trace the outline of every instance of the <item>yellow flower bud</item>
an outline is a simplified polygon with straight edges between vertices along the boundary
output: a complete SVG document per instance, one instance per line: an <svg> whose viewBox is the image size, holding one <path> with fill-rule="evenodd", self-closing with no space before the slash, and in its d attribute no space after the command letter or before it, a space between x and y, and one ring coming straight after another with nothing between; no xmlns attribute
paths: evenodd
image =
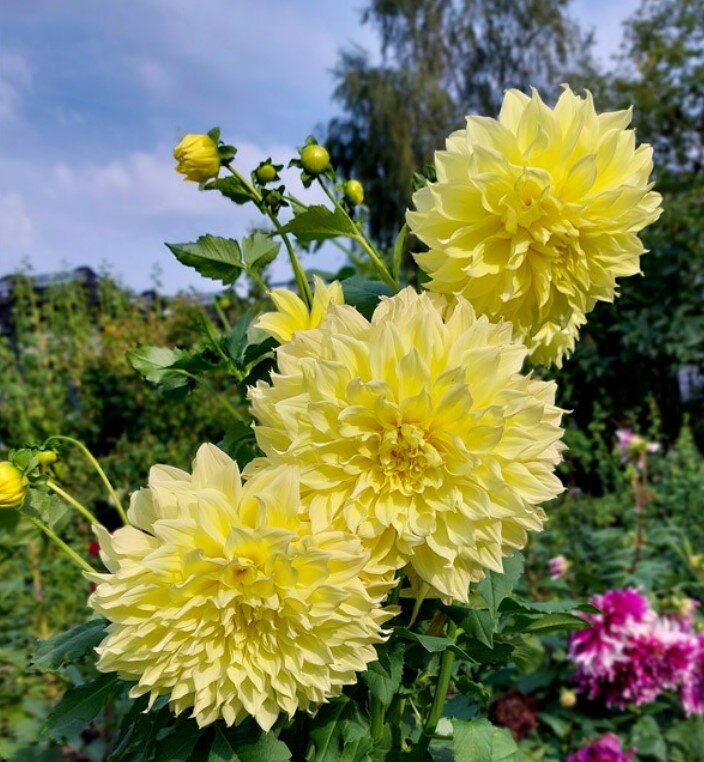
<svg viewBox="0 0 704 762"><path fill-rule="evenodd" d="M220 157L217 144L206 134L187 134L175 148L173 154L178 163L176 170L185 175L185 180L202 183L217 176L220 168Z"/></svg>
<svg viewBox="0 0 704 762"><path fill-rule="evenodd" d="M47 466L51 465L57 461L58 457L55 451L49 450L41 451L36 453L37 461L38 459L40 465Z"/></svg>
<svg viewBox="0 0 704 762"><path fill-rule="evenodd" d="M304 147L301 152L301 162L304 169L310 174L321 174L328 168L330 161L330 157L328 151L322 146L316 144L312 144Z"/></svg>
<svg viewBox="0 0 704 762"><path fill-rule="evenodd" d="M17 467L7 460L0 462L0 508L18 508L24 501L28 486L28 480Z"/></svg>
<svg viewBox="0 0 704 762"><path fill-rule="evenodd" d="M364 202L364 189L361 183L357 180L352 179L346 182L344 188L344 194L347 201L353 205L358 205Z"/></svg>
<svg viewBox="0 0 704 762"><path fill-rule="evenodd" d="M259 183L264 184L274 181L277 176L277 169L270 163L260 165L256 170L256 177Z"/></svg>
<svg viewBox="0 0 704 762"><path fill-rule="evenodd" d="M560 699L559 700L560 704L563 708L570 709L576 705L577 701L577 696L574 690L563 690L560 695Z"/></svg>

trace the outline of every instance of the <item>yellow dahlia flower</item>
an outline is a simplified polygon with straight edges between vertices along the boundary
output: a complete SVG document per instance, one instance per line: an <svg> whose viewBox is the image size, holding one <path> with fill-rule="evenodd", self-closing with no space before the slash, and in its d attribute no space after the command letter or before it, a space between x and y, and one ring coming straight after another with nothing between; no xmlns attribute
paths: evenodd
<svg viewBox="0 0 704 762"><path fill-rule="evenodd" d="M261 381L250 391L257 441L271 462L300 464L302 495L314 528L330 525L350 530L362 538L373 554L368 568L380 573L409 560L418 575L444 595L466 601L469 581L483 578L483 568L502 569L502 555L525 544L527 531L541 529L545 514L536 504L554 497L563 489L553 470L560 458L561 412L554 404L555 385L520 374L527 351L521 343L512 340L510 323L493 324L485 317L477 318L471 305L461 297L450 309L437 295L417 294L410 288L379 303L370 323L350 306L331 306L320 328L296 335L277 351L279 373L273 373L271 386ZM256 461L247 468L255 474L259 465Z"/></svg>
<svg viewBox="0 0 704 762"><path fill-rule="evenodd" d="M8 461L2 461L0 464L0 509L5 508L17 508L21 506L24 501L28 488L29 481L18 468L12 463Z"/></svg>
<svg viewBox="0 0 704 762"><path fill-rule="evenodd" d="M136 680L130 696L168 694L176 714L191 708L200 727L222 718L229 726L250 715L267 731L282 711L290 715L339 693L343 685L355 682L355 674L376 658L374 645L384 639L383 623L390 617L369 594L358 577L367 557L356 537L335 530L314 534L300 508L297 469L282 467L265 470L242 486L237 465L214 445L202 445L194 462L193 475L167 466L155 466L150 472L149 487L134 494L128 516L131 524L111 534L96 526L107 573L89 575L98 585L89 602L93 609L111 621L107 636L98 648L100 671L116 671L123 679Z"/></svg>
<svg viewBox="0 0 704 762"><path fill-rule="evenodd" d="M634 130L626 129L631 120L631 110L596 114L590 92L583 99L566 87L553 109L546 106L535 89L530 97L516 90L507 91L498 120L477 116L468 116L466 129L450 134L445 150L435 153L436 181L414 193L415 211L406 212L409 227L430 249L415 256L420 268L432 277L426 286L434 292L464 295L480 314L508 319L528 345L534 362L561 364L563 356L571 354L580 327L597 301L614 301L617 277L640 273L639 256L645 251L637 234L660 215L661 196L651 190L652 148L645 144L636 147Z"/></svg>
<svg viewBox="0 0 704 762"><path fill-rule="evenodd" d="M176 171L185 175L184 180L203 183L217 176L219 171L221 162L217 145L208 134L186 134L174 149L173 155L177 162Z"/></svg>
<svg viewBox="0 0 704 762"><path fill-rule="evenodd" d="M277 289L270 292L270 296L278 312L263 313L255 322L255 327L263 330L281 343L289 342L295 332L309 330L319 326L326 313L329 304L339 305L344 303L344 297L341 285L338 281L334 281L328 286L318 276L314 276L314 294L313 301L310 311L300 297L286 289Z"/></svg>

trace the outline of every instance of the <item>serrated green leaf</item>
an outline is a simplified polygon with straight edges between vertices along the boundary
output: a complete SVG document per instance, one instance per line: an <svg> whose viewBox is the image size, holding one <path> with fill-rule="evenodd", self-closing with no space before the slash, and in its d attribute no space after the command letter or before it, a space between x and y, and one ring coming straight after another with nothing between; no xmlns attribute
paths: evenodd
<svg viewBox="0 0 704 762"><path fill-rule="evenodd" d="M238 364L247 345L248 339L247 333L252 321L252 309L248 308L242 316L230 330L225 339L225 349L228 355L234 362Z"/></svg>
<svg viewBox="0 0 704 762"><path fill-rule="evenodd" d="M69 689L50 712L45 723L45 731L50 737L60 740L74 732L79 732L87 726L101 711L107 702L116 697L122 689L122 685L114 673L101 675L93 681L77 687Z"/></svg>
<svg viewBox="0 0 704 762"><path fill-rule="evenodd" d="M40 520L52 529L56 528L70 513L72 509L69 505L55 494L45 492L39 489L31 489L19 512Z"/></svg>
<svg viewBox="0 0 704 762"><path fill-rule="evenodd" d="M458 719L453 719L453 746L455 762L516 762L520 759L517 745L509 731L504 728L495 727L487 719L478 719L466 722Z"/></svg>
<svg viewBox="0 0 704 762"><path fill-rule="evenodd" d="M236 740L234 746L239 762L280 762L288 762L292 756L290 751L284 742L278 739L271 733L261 733L256 739L246 738L240 741Z"/></svg>
<svg viewBox="0 0 704 762"><path fill-rule="evenodd" d="M496 617L501 602L510 594L523 571L523 556L519 553L514 553L513 555L503 559L503 574L491 570L487 571L485 579L480 582L477 587L478 592L483 596L487 603L488 608L492 616Z"/></svg>
<svg viewBox="0 0 704 762"><path fill-rule="evenodd" d="M155 759L173 762L186 762L190 756L200 736L203 731L198 727L194 720L187 720L176 724L157 744L155 750Z"/></svg>
<svg viewBox="0 0 704 762"><path fill-rule="evenodd" d="M256 200L252 191L240 178L233 176L224 176L208 183L204 186L205 190L217 190L224 196L235 203L240 204L244 204Z"/></svg>
<svg viewBox="0 0 704 762"><path fill-rule="evenodd" d="M206 762L240 762L239 758L235 751L235 749L228 739L224 734L220 728L216 728L215 736Z"/></svg>
<svg viewBox="0 0 704 762"><path fill-rule="evenodd" d="M144 376L146 380L156 384L160 383L169 369L180 359L185 355L185 351L175 348L146 346L127 351L127 357L132 367Z"/></svg>
<svg viewBox="0 0 704 762"><path fill-rule="evenodd" d="M370 735L369 724L362 716L356 704L344 695L321 707L311 722L310 737L312 747L306 758L309 762L365 762L371 759L370 755L374 745Z"/></svg>
<svg viewBox="0 0 704 762"><path fill-rule="evenodd" d="M84 656L101 642L105 634L106 621L102 619L94 619L78 625L49 639L38 641L32 663L40 669L45 670L57 669L67 662L74 661Z"/></svg>
<svg viewBox="0 0 704 762"><path fill-rule="evenodd" d="M312 205L306 210L294 216L284 227L282 232L291 233L303 244L338 237L356 237L359 231L344 212L338 208L333 211L322 205Z"/></svg>
<svg viewBox="0 0 704 762"><path fill-rule="evenodd" d="M584 629L590 626L584 619L570 614L557 612L537 616L518 614L514 616L513 621L505 626L504 632L529 633L542 633L564 631L574 631Z"/></svg>
<svg viewBox="0 0 704 762"><path fill-rule="evenodd" d="M269 264L275 260L281 247L281 243L260 232L256 232L243 239L242 244L242 252L244 261L248 270L259 273Z"/></svg>
<svg viewBox="0 0 704 762"><path fill-rule="evenodd" d="M489 611L480 610L476 611L470 610L462 621L461 627L468 637L472 637L490 648L493 648L493 637L496 621Z"/></svg>
<svg viewBox="0 0 704 762"><path fill-rule="evenodd" d="M362 681L366 683L371 694L375 697L385 706L389 706L394 696L398 691L402 681L404 647L403 643L397 642L388 647L378 647L379 657L377 661L370 664L367 670L360 675Z"/></svg>
<svg viewBox="0 0 704 762"><path fill-rule="evenodd" d="M233 284L240 274L245 268L239 243L233 239L209 235L198 237L196 242L166 245L183 265L192 267L205 277L220 281L226 285Z"/></svg>
<svg viewBox="0 0 704 762"><path fill-rule="evenodd" d="M380 296L392 296L392 291L389 286L380 281L375 281L367 279L361 276L354 276L341 281L345 303L356 308L365 317L370 318L379 302Z"/></svg>

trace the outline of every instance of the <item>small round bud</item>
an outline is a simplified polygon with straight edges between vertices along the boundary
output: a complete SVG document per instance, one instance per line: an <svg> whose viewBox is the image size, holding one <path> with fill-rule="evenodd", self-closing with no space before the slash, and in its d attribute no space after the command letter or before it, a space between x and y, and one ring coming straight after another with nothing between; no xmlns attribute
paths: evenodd
<svg viewBox="0 0 704 762"><path fill-rule="evenodd" d="M283 199L282 194L278 191L272 190L264 195L264 200L266 204L270 207L275 207L281 203Z"/></svg>
<svg viewBox="0 0 704 762"><path fill-rule="evenodd" d="M358 205L363 203L364 199L364 189L361 183L357 180L352 179L347 181L344 186L344 195L346 200L353 205Z"/></svg>
<svg viewBox="0 0 704 762"><path fill-rule="evenodd" d="M0 508L17 508L21 506L24 501L28 487L28 481L26 477L15 465L8 461L2 461L0 464Z"/></svg>
<svg viewBox="0 0 704 762"><path fill-rule="evenodd" d="M259 166L256 170L255 174L258 182L264 185L275 180L277 177L277 169L270 163L266 163Z"/></svg>
<svg viewBox="0 0 704 762"><path fill-rule="evenodd" d="M577 701L577 696L575 690L563 690L560 695L559 701L561 706L566 709L571 709L576 705Z"/></svg>
<svg viewBox="0 0 704 762"><path fill-rule="evenodd" d="M323 173L328 167L330 163L330 157L328 151L322 146L315 144L304 146L300 154L303 167L309 174L317 175Z"/></svg>
<svg viewBox="0 0 704 762"><path fill-rule="evenodd" d="M40 465L44 466L48 466L54 464L58 458L57 453L51 450L44 451L40 451L35 454Z"/></svg>

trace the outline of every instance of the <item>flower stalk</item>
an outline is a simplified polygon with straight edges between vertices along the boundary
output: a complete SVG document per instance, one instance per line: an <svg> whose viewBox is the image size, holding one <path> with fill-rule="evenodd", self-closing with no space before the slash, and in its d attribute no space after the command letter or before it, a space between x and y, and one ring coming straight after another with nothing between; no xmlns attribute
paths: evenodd
<svg viewBox="0 0 704 762"><path fill-rule="evenodd" d="M76 446L84 455L94 468L100 477L110 496L124 524L128 524L128 518L120 500L115 490L104 471L97 460L83 443L71 437L63 435L54 435L48 439L45 445L52 441L62 441Z"/></svg>

